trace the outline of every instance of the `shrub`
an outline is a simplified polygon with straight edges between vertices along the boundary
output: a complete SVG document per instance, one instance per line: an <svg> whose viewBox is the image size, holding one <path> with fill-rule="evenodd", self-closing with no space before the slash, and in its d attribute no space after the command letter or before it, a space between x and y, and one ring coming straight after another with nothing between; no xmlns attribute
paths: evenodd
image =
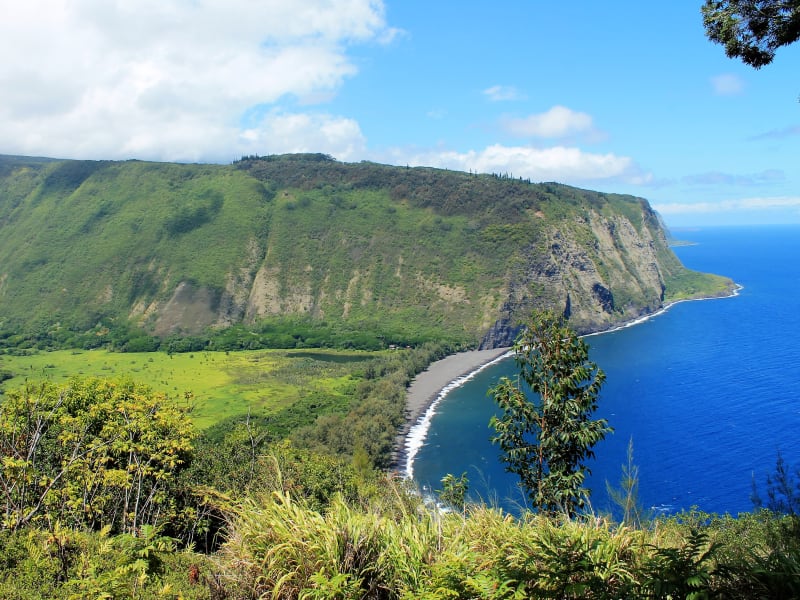
<svg viewBox="0 0 800 600"><path fill-rule="evenodd" d="M175 474L191 459L193 430L187 415L164 397L139 384L95 378L75 378L66 384L28 384L20 390L8 392L0 408L0 483L3 489L3 528L16 529L33 523L58 521L67 525L96 527L107 523L117 531L135 531L144 524L154 525L178 519L181 511L169 486Z"/></svg>

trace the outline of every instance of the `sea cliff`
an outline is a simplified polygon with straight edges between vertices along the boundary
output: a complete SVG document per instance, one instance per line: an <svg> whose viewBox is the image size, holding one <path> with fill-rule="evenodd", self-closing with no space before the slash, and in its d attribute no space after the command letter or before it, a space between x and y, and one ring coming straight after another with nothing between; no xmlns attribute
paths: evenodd
<svg viewBox="0 0 800 600"><path fill-rule="evenodd" d="M341 163L322 155L249 157L230 165L184 165L163 163L49 160L0 156L0 330L6 340L17 335L56 341L80 334L82 343L107 343L122 326L156 340L192 336L207 340L230 328L240 328L233 346L338 344L364 347L443 340L471 347L507 347L532 308L546 307L565 312L579 331L604 329L655 310L673 298L720 293L732 284L726 280L685 270L670 249L660 220L645 200L549 183L538 184L497 175L477 175L436 169Z"/></svg>

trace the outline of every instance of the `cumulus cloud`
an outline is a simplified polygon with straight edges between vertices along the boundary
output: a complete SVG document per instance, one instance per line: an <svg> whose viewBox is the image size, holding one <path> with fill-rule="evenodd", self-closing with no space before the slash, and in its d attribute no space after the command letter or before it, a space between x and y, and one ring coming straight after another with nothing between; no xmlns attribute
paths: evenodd
<svg viewBox="0 0 800 600"><path fill-rule="evenodd" d="M515 118L507 117L501 120L501 125L506 132L512 135L522 137L549 138L563 138L579 134L594 133L593 118L585 113L575 111L563 106L555 106L545 112L531 115L524 118Z"/></svg>
<svg viewBox="0 0 800 600"><path fill-rule="evenodd" d="M416 166L429 166L484 173L505 173L535 181L554 181L576 184L603 181L615 181L638 184L646 183L651 176L641 171L631 158L612 154L600 154L588 153L578 148L568 147L537 148L521 146L492 145L480 151L459 152L444 151L421 153L403 158L395 157L395 161Z"/></svg>
<svg viewBox="0 0 800 600"><path fill-rule="evenodd" d="M721 74L711 78L711 82L712 88L715 94L724 96L741 94L744 90L744 81L738 76L731 74Z"/></svg>
<svg viewBox="0 0 800 600"><path fill-rule="evenodd" d="M680 214L694 214L725 213L741 211L753 211L757 212L781 209L800 209L800 196L779 196L777 197L761 197L727 200L716 202L679 203L660 203L654 204L654 208L660 213L666 216Z"/></svg>
<svg viewBox="0 0 800 600"><path fill-rule="evenodd" d="M332 155L344 161L355 160L364 154L366 143L357 122L353 120L324 114L292 113L284 113L273 111L257 122L256 126L245 130L241 134L241 146L245 154L321 152Z"/></svg>
<svg viewBox="0 0 800 600"><path fill-rule="evenodd" d="M0 62L0 139L4 140L3 152L89 158L151 158L169 160L229 159L230 155L249 150L257 138L272 147L304 145L304 140L316 140L315 152L355 148L364 142L357 125L348 119L324 114L295 115L272 113L260 122L261 130L239 122L253 107L277 105L289 98L305 103L330 96L357 69L346 53L350 44L390 39L395 31L387 28L381 0L299 0L295 2L232 0L181 2L177 0L28 0L7 6L0 24L0 51L6 59ZM293 143L279 137L290 121L301 134ZM317 128L313 135L304 127ZM269 148L254 148L263 153Z"/></svg>
<svg viewBox="0 0 800 600"><path fill-rule="evenodd" d="M503 101L507 101L523 99L524 97L515 87L511 86L495 85L483 90L483 94L490 100L494 102Z"/></svg>

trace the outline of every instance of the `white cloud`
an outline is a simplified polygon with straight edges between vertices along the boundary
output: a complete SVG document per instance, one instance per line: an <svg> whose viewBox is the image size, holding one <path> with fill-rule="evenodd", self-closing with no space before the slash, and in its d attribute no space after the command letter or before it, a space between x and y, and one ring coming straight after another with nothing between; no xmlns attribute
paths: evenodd
<svg viewBox="0 0 800 600"><path fill-rule="evenodd" d="M711 78L711 83L714 93L718 95L738 95L744 91L744 82L739 76L731 74L721 74Z"/></svg>
<svg viewBox="0 0 800 600"><path fill-rule="evenodd" d="M343 161L356 160L363 155L365 148L365 141L358 125L354 120L322 114L309 114L305 113L291 114L272 112L259 122L257 127L244 130L241 135L242 141L241 145L245 150L243 154L274 153L319 152L332 155Z"/></svg>
<svg viewBox="0 0 800 600"><path fill-rule="evenodd" d="M663 215L692 214L724 213L746 211L758 211L800 208L800 197L784 196L773 197L736 199L714 202L680 203L662 203L654 204L654 208Z"/></svg>
<svg viewBox="0 0 800 600"><path fill-rule="evenodd" d="M6 6L0 25L0 85L0 135L2 152L88 158L149 158L169 160L223 160L247 150L240 120L253 106L274 106L287 96L306 103L328 98L357 70L346 53L349 44L390 39L396 32L386 27L382 0L299 0L290 3L277 0L206 0L198 3L179 0L28 0ZM348 119L322 114L311 114L306 117L324 146L315 152L339 146L346 152L364 142L357 125ZM266 136L281 119L273 114L256 137L274 147L294 145L288 140ZM302 146L313 137L298 124L300 135L295 145Z"/></svg>
<svg viewBox="0 0 800 600"><path fill-rule="evenodd" d="M563 106L555 106L545 112L531 115L524 118L506 118L501 121L501 126L509 133L516 136L525 137L550 138L563 138L582 133L592 133L594 130L592 117L585 113L575 111Z"/></svg>
<svg viewBox="0 0 800 600"><path fill-rule="evenodd" d="M418 166L429 166L485 173L508 173L516 177L528 178L534 181L556 181L575 184L610 180L635 184L643 184L649 180L650 175L642 172L631 158L612 154L592 154L573 147L532 148L534 147L492 145L482 150L462 153L451 151L427 152L405 157L395 156L394 163Z"/></svg>
<svg viewBox="0 0 800 600"><path fill-rule="evenodd" d="M515 87L511 86L496 85L483 90L483 93L488 99L495 102L500 101L507 101L523 99L524 97Z"/></svg>

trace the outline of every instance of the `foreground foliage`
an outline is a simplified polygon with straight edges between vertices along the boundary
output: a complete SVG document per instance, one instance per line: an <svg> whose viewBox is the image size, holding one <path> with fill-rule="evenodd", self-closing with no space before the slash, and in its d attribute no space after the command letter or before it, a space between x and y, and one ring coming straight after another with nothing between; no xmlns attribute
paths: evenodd
<svg viewBox="0 0 800 600"><path fill-rule="evenodd" d="M588 346L562 318L549 311L541 311L533 314L525 330L514 344L514 358L520 372L516 383L505 377L490 392L503 413L489 422L495 431L492 441L500 445L503 452L501 461L506 464L506 470L519 476L522 487L538 511L572 514L584 506L588 492L583 486L588 469L584 463L594 456L592 448L612 430L604 419L593 419L599 392L606 375L588 358Z"/></svg>
<svg viewBox="0 0 800 600"><path fill-rule="evenodd" d="M746 64L758 69L772 62L778 48L794 43L800 38L800 6L796 0L706 0L702 7L703 20L707 37L712 41L723 45L727 56L731 58L739 58Z"/></svg>
<svg viewBox="0 0 800 600"><path fill-rule="evenodd" d="M334 457L324 446L312 448L270 438L269 424L246 418L197 436L186 414L156 392L134 383L87 378L60 384L31 384L8 395L0 406L0 483L3 487L4 517L0 527L0 597L9 599L156 598L223 600L266 598L412 599L615 598L800 598L800 518L767 510L732 517L691 512L651 521L640 514L622 524L595 515L527 512L515 517L487 505L459 505L459 511L446 512L430 504L406 483L374 468L369 450L359 445ZM355 408L356 412L386 411L392 404L380 404L380 395L393 388L380 385L386 375L401 382L423 362L420 355L398 353L376 366L360 394L373 409ZM770 483L769 506L779 508L787 489L795 499L793 477L781 459ZM442 485L458 501L467 482L454 476ZM634 486L622 483L629 497Z"/></svg>
<svg viewBox="0 0 800 600"><path fill-rule="evenodd" d="M111 536L106 528L98 532L68 529L58 526L50 530L35 529L13 532L0 532L0 597L10 600L49 599L127 599L182 598L186 600L211 598L210 591L212 566L209 556L178 549L174 540L160 535L151 528L144 528L138 535L124 534Z"/></svg>
<svg viewBox="0 0 800 600"><path fill-rule="evenodd" d="M137 536L59 529L0 532L0 595L5 598L168 598L251 599L260 598L419 599L440 600L456 598L507 599L540 598L576 599L655 598L795 598L800 591L800 548L797 542L797 520L765 511L735 517L688 513L657 521L643 529L631 529L597 517L570 519L528 513L517 518L487 506L472 506L464 513L443 513L432 509L398 483L385 480L380 488L347 501L335 493L324 507L315 507L285 491L277 490L242 499L228 508L226 543L212 556L176 549L175 542L147 529Z"/></svg>
<svg viewBox="0 0 800 600"><path fill-rule="evenodd" d="M370 469L357 460L345 461L282 444L257 448L254 461L245 463L237 479L218 489L208 462L197 462L208 449L198 446L192 467L182 471L176 485L203 498L195 506L213 534L202 536L176 538L164 536L164 530L146 523L136 530L114 535L109 525L94 528L53 518L0 529L0 598L200 598L212 600L270 598L410 599L615 598L793 598L800 593L800 520L766 510L732 517L690 512L632 527L591 515L571 517L526 512L516 517L484 505L468 505L460 512L444 512L426 503L407 483Z"/></svg>
<svg viewBox="0 0 800 600"><path fill-rule="evenodd" d="M243 504L232 521L229 540L219 554L220 576L230 597L243 598L613 598L753 598L796 597L800 583L797 567L800 549L796 541L796 520L765 511L736 518L690 513L655 522L647 529L632 529L595 517L572 519L527 513L518 519L486 506L471 506L465 514L433 511L395 485L388 494L358 505L335 498L326 511L314 510L284 494L276 494Z"/></svg>
<svg viewBox="0 0 800 600"><path fill-rule="evenodd" d="M181 508L169 487L170 478L189 460L193 430L187 417L161 395L152 393L149 388L129 382L117 383L99 379L74 379L68 385L32 384L7 394L0 405L0 487L2 491L3 527L14 530L36 523L57 522L71 526L95 528L103 524L118 532L135 532L145 523L155 526L182 520Z"/></svg>

